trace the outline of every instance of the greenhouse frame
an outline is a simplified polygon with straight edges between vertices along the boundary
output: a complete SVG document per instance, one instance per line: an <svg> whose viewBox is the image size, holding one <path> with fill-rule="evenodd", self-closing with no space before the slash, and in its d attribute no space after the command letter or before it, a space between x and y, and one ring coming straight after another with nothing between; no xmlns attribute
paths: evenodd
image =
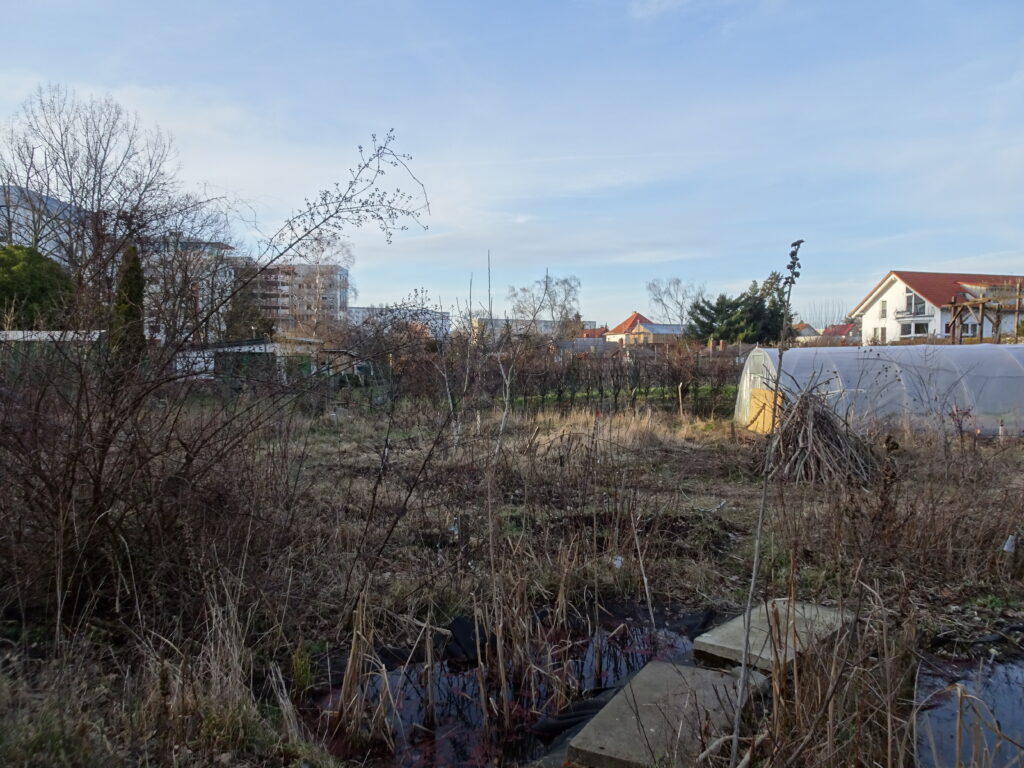
<svg viewBox="0 0 1024 768"><path fill-rule="evenodd" d="M886 430L901 429L1017 436L1024 434L1024 344L976 344L968 345L942 345L803 347L784 351L779 395L783 401L810 390L820 395L836 413L860 430ZM738 387L735 422L752 431L766 433L773 428L776 409L772 407L780 355L778 349L756 348L748 355Z"/></svg>

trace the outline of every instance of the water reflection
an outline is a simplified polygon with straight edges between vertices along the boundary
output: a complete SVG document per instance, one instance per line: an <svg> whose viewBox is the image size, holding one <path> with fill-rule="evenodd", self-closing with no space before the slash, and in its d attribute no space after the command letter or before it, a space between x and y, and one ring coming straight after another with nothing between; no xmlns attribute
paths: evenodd
<svg viewBox="0 0 1024 768"><path fill-rule="evenodd" d="M528 730L531 724L554 712L567 702L557 691L569 691L575 699L615 685L654 659L678 659L690 653L693 645L685 636L664 629L658 632L622 625L616 631L546 649L531 669L512 675L503 691L496 671L450 661L410 665L370 678L365 698L373 705L384 699L396 751L389 764L397 767L513 765L541 756L546 745ZM506 706L511 716L511 726L501 725ZM323 707L329 710L334 702L327 700Z"/></svg>
<svg viewBox="0 0 1024 768"><path fill-rule="evenodd" d="M1024 661L993 663L948 663L923 665L918 684L917 701L922 707L917 716L917 748L919 765L929 768L943 768L967 765L1000 768L1024 765Z"/></svg>

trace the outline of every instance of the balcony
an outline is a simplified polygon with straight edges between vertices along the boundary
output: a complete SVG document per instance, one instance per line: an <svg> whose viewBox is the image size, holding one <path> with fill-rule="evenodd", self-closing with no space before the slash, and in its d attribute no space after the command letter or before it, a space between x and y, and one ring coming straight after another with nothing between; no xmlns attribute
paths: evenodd
<svg viewBox="0 0 1024 768"><path fill-rule="evenodd" d="M898 320L924 318L930 318L935 316L935 310L931 308L919 310L896 310L893 314L894 318Z"/></svg>

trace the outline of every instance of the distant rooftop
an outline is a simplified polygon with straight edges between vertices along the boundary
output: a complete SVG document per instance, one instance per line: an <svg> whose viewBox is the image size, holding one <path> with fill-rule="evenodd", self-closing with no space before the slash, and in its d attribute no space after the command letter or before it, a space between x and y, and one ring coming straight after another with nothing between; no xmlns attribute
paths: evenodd
<svg viewBox="0 0 1024 768"><path fill-rule="evenodd" d="M627 333L633 329L636 325L641 324L647 325L652 324L650 320L638 312L634 311L622 322L609 331L609 334L622 334Z"/></svg>
<svg viewBox="0 0 1024 768"><path fill-rule="evenodd" d="M664 324L645 322L637 325L652 334L657 335L670 335L677 336L683 334L683 326L679 324Z"/></svg>

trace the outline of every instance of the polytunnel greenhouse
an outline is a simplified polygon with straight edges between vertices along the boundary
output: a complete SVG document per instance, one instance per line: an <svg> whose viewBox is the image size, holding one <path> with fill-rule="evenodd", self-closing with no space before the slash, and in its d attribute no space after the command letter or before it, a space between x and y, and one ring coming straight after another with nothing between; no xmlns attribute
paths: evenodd
<svg viewBox="0 0 1024 768"><path fill-rule="evenodd" d="M786 350L782 357L781 394L783 401L803 392L815 392L854 427L861 429L963 430L988 435L1024 435L1024 344L976 344L842 347L803 347ZM779 365L779 349L755 348L747 358L738 388L735 418L737 423L756 432L769 432L773 424L773 393Z"/></svg>

